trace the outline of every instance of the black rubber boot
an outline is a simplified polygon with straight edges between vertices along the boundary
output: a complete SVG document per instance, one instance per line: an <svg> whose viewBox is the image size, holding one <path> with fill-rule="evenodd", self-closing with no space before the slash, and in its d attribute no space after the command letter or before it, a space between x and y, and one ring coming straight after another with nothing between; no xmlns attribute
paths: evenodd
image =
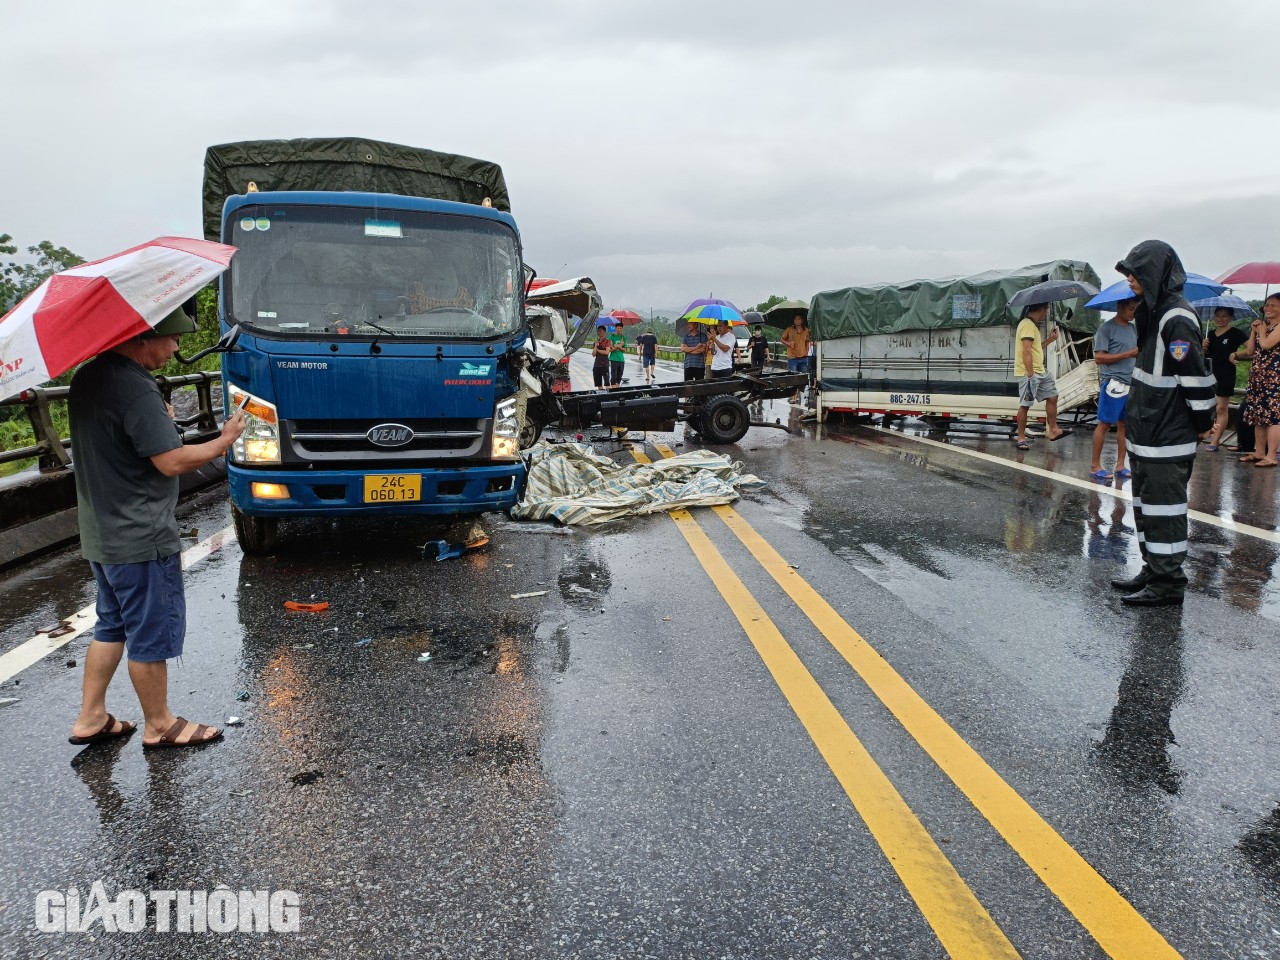
<svg viewBox="0 0 1280 960"><path fill-rule="evenodd" d="M1140 575L1132 579L1112 579L1110 582L1112 587L1120 591L1127 593L1134 593L1142 590L1147 584L1147 578Z"/></svg>
<svg viewBox="0 0 1280 960"><path fill-rule="evenodd" d="M1182 593L1171 593L1158 591L1149 586L1145 586L1135 593L1121 597L1121 602L1127 605L1152 607L1159 606L1182 605L1184 597Z"/></svg>

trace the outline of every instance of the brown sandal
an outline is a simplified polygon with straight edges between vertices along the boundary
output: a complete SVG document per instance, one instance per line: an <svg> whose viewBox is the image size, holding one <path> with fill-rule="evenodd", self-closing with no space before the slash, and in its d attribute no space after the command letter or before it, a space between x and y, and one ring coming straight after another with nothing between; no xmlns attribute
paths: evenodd
<svg viewBox="0 0 1280 960"><path fill-rule="evenodd" d="M223 734L221 730L204 724L196 724L195 729L189 739L180 742L177 738L188 725L188 721L179 716L167 731L156 742L150 743L144 741L143 750L176 748L197 747L212 743L222 738Z"/></svg>
<svg viewBox="0 0 1280 960"><path fill-rule="evenodd" d="M118 730L114 730L117 720L108 712L105 723L99 731L89 736L69 736L68 743L75 745L89 745L129 736L137 730L136 724L129 721L119 721L122 727Z"/></svg>
<svg viewBox="0 0 1280 960"><path fill-rule="evenodd" d="M1255 462L1264 459L1254 454L1247 454L1238 458L1238 462L1245 463Z"/></svg>
<svg viewBox="0 0 1280 960"><path fill-rule="evenodd" d="M1254 464L1254 468L1273 468L1277 467L1278 463L1277 461L1264 458L1260 458Z"/></svg>

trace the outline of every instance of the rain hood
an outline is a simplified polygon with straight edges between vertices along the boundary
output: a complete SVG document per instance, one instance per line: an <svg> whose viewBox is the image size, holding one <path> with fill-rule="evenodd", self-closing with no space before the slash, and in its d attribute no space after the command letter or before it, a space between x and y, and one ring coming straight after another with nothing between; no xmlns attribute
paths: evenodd
<svg viewBox="0 0 1280 960"><path fill-rule="evenodd" d="M1140 337L1144 334L1147 325L1153 317L1160 317L1169 309L1180 304L1190 309L1183 296L1186 274L1178 256L1171 246L1163 241L1149 240L1137 244L1125 258L1116 264L1116 269L1125 276L1133 275L1143 287L1142 304L1146 309L1139 309L1136 321Z"/></svg>
<svg viewBox="0 0 1280 960"><path fill-rule="evenodd" d="M390 194L480 204L487 197L498 211L511 211L507 189L500 165L473 158L389 143L353 138L305 138L288 140L245 141L212 146L206 151L203 193L203 228L206 239L218 240L223 206L227 197L247 193L251 181L259 191L353 191Z"/></svg>
<svg viewBox="0 0 1280 960"><path fill-rule="evenodd" d="M816 340L829 340L844 337L896 333L908 331L1016 325L1017 313L1008 309L1008 301L1018 290L1046 280L1081 280L1100 287L1100 280L1091 266L1086 262L1062 259L1015 269L990 271L967 277L862 286L819 292L812 300L808 317L811 336ZM1093 333L1102 322L1098 311L1084 307L1084 298L1053 304L1053 320L1078 333Z"/></svg>

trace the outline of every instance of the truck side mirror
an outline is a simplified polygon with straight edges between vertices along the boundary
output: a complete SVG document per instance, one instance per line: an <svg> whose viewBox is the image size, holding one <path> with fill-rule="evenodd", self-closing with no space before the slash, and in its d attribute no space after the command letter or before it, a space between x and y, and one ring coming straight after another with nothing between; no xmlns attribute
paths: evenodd
<svg viewBox="0 0 1280 960"><path fill-rule="evenodd" d="M198 352L189 358L184 357L180 354L175 354L176 360L185 365L191 365L209 354L217 352L221 353L230 352L235 346L241 334L241 328L239 324L234 324L214 345Z"/></svg>

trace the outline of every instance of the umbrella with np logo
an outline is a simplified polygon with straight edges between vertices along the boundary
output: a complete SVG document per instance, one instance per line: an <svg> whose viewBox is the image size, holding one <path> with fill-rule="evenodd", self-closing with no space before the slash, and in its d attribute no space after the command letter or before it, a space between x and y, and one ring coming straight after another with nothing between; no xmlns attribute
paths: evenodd
<svg viewBox="0 0 1280 960"><path fill-rule="evenodd" d="M7 398L56 377L85 360L156 326L163 318L226 270L236 248L208 241L174 237L162 237L107 258L76 266L51 277L0 320L0 398Z"/></svg>

